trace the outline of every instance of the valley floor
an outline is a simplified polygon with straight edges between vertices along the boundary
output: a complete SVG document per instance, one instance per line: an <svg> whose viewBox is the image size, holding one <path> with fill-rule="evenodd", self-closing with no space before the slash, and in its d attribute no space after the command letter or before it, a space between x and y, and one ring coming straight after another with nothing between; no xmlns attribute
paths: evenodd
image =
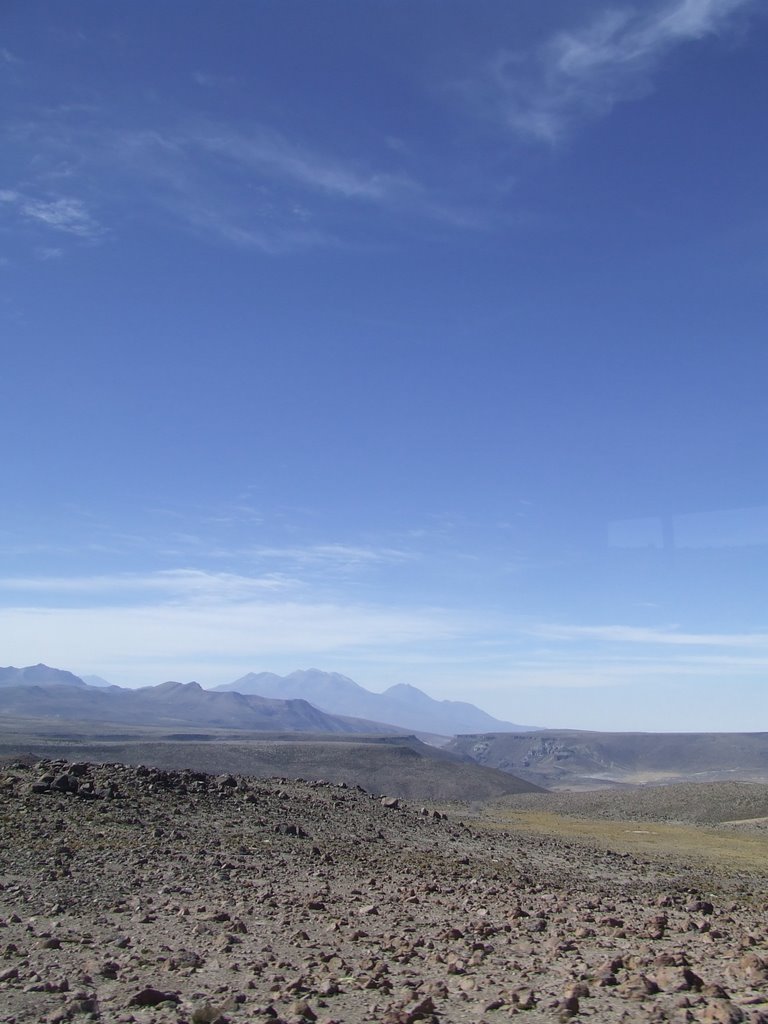
<svg viewBox="0 0 768 1024"><path fill-rule="evenodd" d="M637 1021L768 1022L768 847L762 835L693 824L661 825L662 845L632 846L633 837L658 830L639 817L596 821L540 810L496 806L448 813L371 796L354 787L318 782L235 778L136 767L45 762L32 767L6 766L0 773L0 1019L6 1023L83 1021L192 1024L263 1022L496 1023L520 1014L523 1021ZM733 855L709 856L710 833L729 839ZM701 835L699 846L680 837Z"/></svg>

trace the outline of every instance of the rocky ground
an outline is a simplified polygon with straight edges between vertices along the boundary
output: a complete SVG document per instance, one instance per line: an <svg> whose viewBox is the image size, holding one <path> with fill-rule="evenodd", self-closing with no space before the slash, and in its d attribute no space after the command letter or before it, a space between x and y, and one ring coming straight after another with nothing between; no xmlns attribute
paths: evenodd
<svg viewBox="0 0 768 1024"><path fill-rule="evenodd" d="M117 727L110 727L113 734L99 738L86 728L80 735L56 736L56 722L41 724L47 735L36 736L12 731L14 720L7 722L0 712L0 764L17 759L22 751L34 760L61 758L81 761L144 764L174 771L192 765L211 774L229 773L261 778L321 778L337 783L360 784L371 792L392 791L412 800L485 801L507 794L542 790L499 769L483 767L471 760L462 761L411 736L338 738L329 735L236 733L232 730L220 730L205 741L196 740L191 733L184 739L161 738L138 730L116 737ZM73 725L65 722L60 727L62 733Z"/></svg>
<svg viewBox="0 0 768 1024"><path fill-rule="evenodd" d="M214 1022L365 1022L501 1022L516 1014L528 1021L768 1022L768 921L765 915L766 877L638 858L556 839L492 830L343 785L285 780L256 780L150 768L47 761L28 767L13 764L0 770L0 1020L4 1022Z"/></svg>

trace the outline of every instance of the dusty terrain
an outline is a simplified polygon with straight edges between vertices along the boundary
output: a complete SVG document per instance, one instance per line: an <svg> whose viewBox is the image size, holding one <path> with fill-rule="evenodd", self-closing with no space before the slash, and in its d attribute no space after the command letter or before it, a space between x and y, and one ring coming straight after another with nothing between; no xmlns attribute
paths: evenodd
<svg viewBox="0 0 768 1024"><path fill-rule="evenodd" d="M518 811L544 811L561 815L591 819L664 821L708 825L755 822L768 816L768 785L754 782L719 782L707 783L687 782L660 786L650 786L628 790L623 788L588 792L571 792L523 793L501 797L494 805Z"/></svg>
<svg viewBox="0 0 768 1024"><path fill-rule="evenodd" d="M0 1017L1 1021L232 1022L269 1021L497 1022L519 1014L525 1020L768 1022L768 933L764 911L768 880L764 858L737 865L691 855L635 854L583 835L567 839L553 827L537 832L530 819L524 828L496 810L471 818L397 802L331 783L236 778L123 766L43 762L32 767L6 766L0 776Z"/></svg>
<svg viewBox="0 0 768 1024"><path fill-rule="evenodd" d="M541 729L533 733L490 733L455 736L446 746L446 750L471 757L480 764L501 769L546 788L573 791L630 786L735 780L768 782L768 733L620 733Z"/></svg>

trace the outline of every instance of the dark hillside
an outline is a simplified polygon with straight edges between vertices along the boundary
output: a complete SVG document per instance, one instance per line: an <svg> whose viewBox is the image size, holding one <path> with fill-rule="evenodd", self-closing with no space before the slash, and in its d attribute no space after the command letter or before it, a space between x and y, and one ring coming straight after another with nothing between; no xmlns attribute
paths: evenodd
<svg viewBox="0 0 768 1024"><path fill-rule="evenodd" d="M436 750L413 737L381 739L373 737L327 739L262 735L257 738L222 734L201 740L192 734L187 741L162 739L156 734L91 738L83 731L77 736L46 737L23 732L24 723L17 719L15 733L0 737L0 753L5 761L24 754L35 759L45 756L75 758L85 761L113 760L129 764L144 763L167 769L197 768L216 774L231 772L263 778L274 777L321 779L336 783L358 784L370 792L385 793L412 799L447 801L488 800L505 794L537 791L538 787L503 772Z"/></svg>

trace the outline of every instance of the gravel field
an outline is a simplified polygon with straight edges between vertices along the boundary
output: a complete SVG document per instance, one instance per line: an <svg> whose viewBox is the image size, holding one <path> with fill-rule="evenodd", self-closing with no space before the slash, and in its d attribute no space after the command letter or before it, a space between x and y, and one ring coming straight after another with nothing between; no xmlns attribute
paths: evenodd
<svg viewBox="0 0 768 1024"><path fill-rule="evenodd" d="M192 1024L255 1022L468 1022L493 1024L519 1014L527 1021L639 1021L768 1022L768 934L765 909L768 880L763 872L712 871L695 864L646 859L548 837L470 826L434 810L326 782L250 779L139 767L46 761L30 767L7 765L0 774L0 1020L7 1023L81 1021Z"/></svg>

